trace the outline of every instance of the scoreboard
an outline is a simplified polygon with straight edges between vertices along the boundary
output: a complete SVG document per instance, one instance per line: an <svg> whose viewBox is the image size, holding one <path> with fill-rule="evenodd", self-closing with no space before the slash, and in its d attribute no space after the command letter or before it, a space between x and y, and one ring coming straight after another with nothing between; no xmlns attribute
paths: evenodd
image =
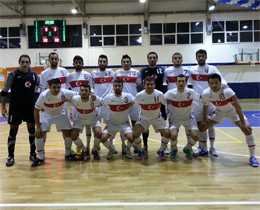
<svg viewBox="0 0 260 210"><path fill-rule="evenodd" d="M43 20L38 21L34 21L35 35L35 42L38 43L58 43L65 42L66 40L66 30L65 32L66 21L64 20Z"/></svg>

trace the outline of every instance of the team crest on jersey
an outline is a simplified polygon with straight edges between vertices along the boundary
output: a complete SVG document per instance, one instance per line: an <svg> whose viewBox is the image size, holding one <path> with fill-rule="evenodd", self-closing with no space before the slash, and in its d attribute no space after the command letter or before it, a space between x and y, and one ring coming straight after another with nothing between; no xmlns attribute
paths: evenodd
<svg viewBox="0 0 260 210"><path fill-rule="evenodd" d="M32 82L28 81L26 82L25 83L25 87L30 88L32 84L30 83Z"/></svg>
<svg viewBox="0 0 260 210"><path fill-rule="evenodd" d="M62 101L65 101L66 99L64 95L61 96Z"/></svg>

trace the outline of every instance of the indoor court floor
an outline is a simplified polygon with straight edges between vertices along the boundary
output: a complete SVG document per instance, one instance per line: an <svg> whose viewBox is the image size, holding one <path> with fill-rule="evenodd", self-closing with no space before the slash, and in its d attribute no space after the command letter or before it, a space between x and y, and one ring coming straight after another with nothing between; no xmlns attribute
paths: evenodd
<svg viewBox="0 0 260 210"><path fill-rule="evenodd" d="M110 161L106 160L107 150L103 145L100 152L101 161L94 161L91 156L90 160L69 162L64 160L64 145L61 133L57 133L54 125L48 135L45 148L46 152L46 164L33 169L29 160L29 149L27 129L24 123L20 126L16 141L15 162L14 167L5 167L7 155L7 140L9 128L8 124L1 117L0 138L0 209L6 210L13 209L31 210L36 209L66 210L101 209L193 209L206 210L210 209L229 210L260 209L260 168L254 168L249 165L249 154L245 138L240 130L234 127L228 122L216 127L216 148L219 153L219 157L204 157L187 160L182 150L186 143L186 139L183 128L181 128L178 145L179 152L177 160L170 160L168 156L166 161L161 161L156 153L160 145L160 135L155 133L150 127L149 154L141 162L135 159L129 160L121 157L121 143L118 133L116 137L115 145L119 153ZM241 100L240 103L247 117L252 124L256 141L256 152L258 161L260 161L260 100ZM83 134L81 138L85 141Z"/></svg>

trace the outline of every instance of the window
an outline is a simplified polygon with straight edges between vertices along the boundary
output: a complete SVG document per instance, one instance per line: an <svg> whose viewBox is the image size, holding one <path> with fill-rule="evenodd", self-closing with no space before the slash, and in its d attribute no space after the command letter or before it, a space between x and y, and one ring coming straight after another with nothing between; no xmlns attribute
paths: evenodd
<svg viewBox="0 0 260 210"><path fill-rule="evenodd" d="M20 28L18 27L1 27L0 30L0 48L2 49L9 48L21 48L21 46L20 41L21 43L20 36Z"/></svg>
<svg viewBox="0 0 260 210"><path fill-rule="evenodd" d="M82 47L82 26L80 25L66 25L65 29L66 31L66 42L58 43L36 43L35 40L35 34L34 26L28 26L28 38L29 48L65 48Z"/></svg>
<svg viewBox="0 0 260 210"><path fill-rule="evenodd" d="M116 25L90 25L90 46L94 47L95 46L135 46L140 45L142 44L141 29L141 24L120 24Z"/></svg>
<svg viewBox="0 0 260 210"><path fill-rule="evenodd" d="M255 42L259 42L260 36L260 20L241 20L239 21L213 21L212 24L213 28L212 39L212 43L232 43Z"/></svg>
<svg viewBox="0 0 260 210"><path fill-rule="evenodd" d="M150 26L150 44L153 45L157 45L178 44L190 44L203 43L203 22L186 22L182 23L151 23Z"/></svg>

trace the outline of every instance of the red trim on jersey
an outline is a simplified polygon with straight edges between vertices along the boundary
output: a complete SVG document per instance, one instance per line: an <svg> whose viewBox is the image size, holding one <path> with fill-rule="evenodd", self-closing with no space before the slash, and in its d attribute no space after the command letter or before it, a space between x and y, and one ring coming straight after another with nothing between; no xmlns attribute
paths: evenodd
<svg viewBox="0 0 260 210"><path fill-rule="evenodd" d="M94 78L94 84L98 84L111 83L113 78L114 77L107 77L105 78Z"/></svg>
<svg viewBox="0 0 260 210"><path fill-rule="evenodd" d="M121 76L117 76L116 79L121 80L126 83L136 83L137 78L135 77Z"/></svg>
<svg viewBox="0 0 260 210"><path fill-rule="evenodd" d="M148 111L155 110L159 109L161 105L161 102L159 102L155 104L140 104L141 108L144 110Z"/></svg>
<svg viewBox="0 0 260 210"><path fill-rule="evenodd" d="M192 74L192 79L196 81L208 81L208 76L210 75L202 75L196 74Z"/></svg>
<svg viewBox="0 0 260 210"><path fill-rule="evenodd" d="M212 103L216 106L223 106L229 103L231 103L235 101L237 101L237 99L236 95L233 96L225 100L221 101L211 101L211 103Z"/></svg>
<svg viewBox="0 0 260 210"><path fill-rule="evenodd" d="M61 84L65 84L67 79L67 77L61 77L59 78L51 78L54 79L59 79L61 82ZM50 81L52 80L49 80L47 81L50 86Z"/></svg>
<svg viewBox="0 0 260 210"><path fill-rule="evenodd" d="M76 107L76 109L79 113L84 114L88 114L92 113L95 109L96 108L90 109L86 110L88 109L80 109Z"/></svg>
<svg viewBox="0 0 260 210"><path fill-rule="evenodd" d="M109 104L110 110L115 112L119 112L124 111L128 109L129 109L130 105L130 103L126 104L120 105L115 105Z"/></svg>
<svg viewBox="0 0 260 210"><path fill-rule="evenodd" d="M193 99L186 101L174 101L170 100L171 104L175 107L177 107L182 108L191 106L192 104Z"/></svg>
<svg viewBox="0 0 260 210"><path fill-rule="evenodd" d="M177 80L177 76L169 76L167 77L168 81L168 82L172 83L176 83ZM189 77L190 76L186 76L187 81Z"/></svg>
<svg viewBox="0 0 260 210"><path fill-rule="evenodd" d="M58 103L52 104L48 104L44 103L45 106L49 108L56 108L61 106L67 101L63 101Z"/></svg>
<svg viewBox="0 0 260 210"><path fill-rule="evenodd" d="M80 87L81 84L89 84L89 81L83 80L79 80L77 81L73 81L69 82L71 87L73 88L78 87Z"/></svg>

